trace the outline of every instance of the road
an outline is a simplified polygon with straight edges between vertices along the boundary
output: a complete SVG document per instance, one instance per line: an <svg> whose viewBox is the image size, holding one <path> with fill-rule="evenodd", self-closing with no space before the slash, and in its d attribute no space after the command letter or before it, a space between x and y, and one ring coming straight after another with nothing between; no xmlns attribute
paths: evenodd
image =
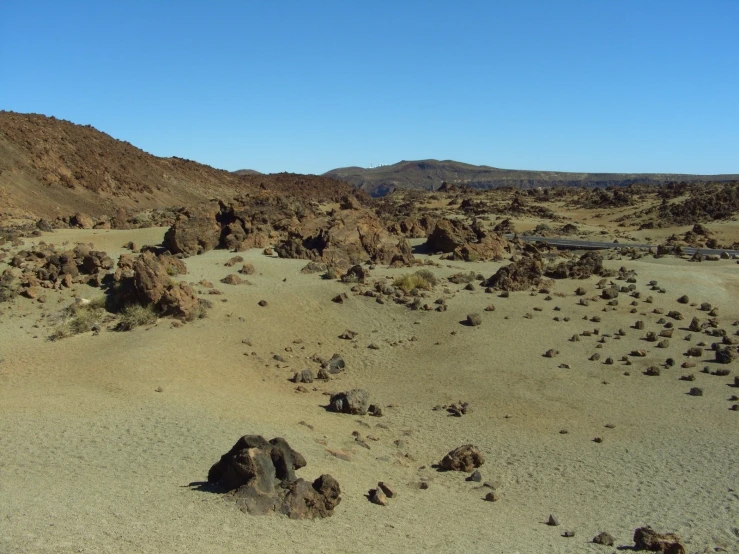
<svg viewBox="0 0 739 554"><path fill-rule="evenodd" d="M518 238L526 242L542 242L563 249L597 250L606 249L615 249L630 248L643 249L648 250L653 248L656 252L657 245L629 243L605 242L578 240L563 238L540 237L536 236L518 235ZM697 251L705 255L720 255L725 252L734 257L739 257L739 250L710 249L704 248L683 247L684 252L691 255ZM513 238L513 234L506 234L506 238Z"/></svg>

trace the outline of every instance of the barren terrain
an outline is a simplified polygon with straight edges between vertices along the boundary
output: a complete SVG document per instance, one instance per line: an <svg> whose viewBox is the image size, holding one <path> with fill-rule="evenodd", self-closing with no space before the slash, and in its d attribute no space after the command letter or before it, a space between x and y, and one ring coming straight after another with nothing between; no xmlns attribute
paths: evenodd
<svg viewBox="0 0 739 554"><path fill-rule="evenodd" d="M636 185L626 187L474 190L451 183L434 192L398 191L376 200L336 180L316 176L231 174L175 158L156 158L89 128L38 116L1 113L0 149L0 552L405 552L586 553L630 551L650 545L669 553L739 552L739 461L736 438L739 418L739 183ZM572 242L562 251L545 241L559 237Z"/></svg>
<svg viewBox="0 0 739 554"><path fill-rule="evenodd" d="M129 332L88 333L52 342L42 314L52 314L76 296L92 298L100 292L80 285L38 303L22 298L1 306L0 485L2 492L0 550L10 552L171 552L267 550L348 551L613 552L589 540L604 529L617 539L616 545L630 545L633 529L646 524L679 533L690 552L737 551L739 545L736 442L737 412L730 411L731 379L699 372L716 367L708 350L693 370L680 369L686 349L701 339L682 340L696 308L675 304L680 295L719 306L722 323L738 320L736 261L697 264L671 259L605 262L609 268L625 265L638 273L638 289L647 293L650 279L667 289L633 315L628 301L604 313L605 300L581 307L573 291L581 285L598 299L597 279L556 281L549 302L545 294L513 293L505 298L441 281L431 296L447 298L447 312L424 312L353 295L342 305L330 300L351 286L300 273L304 260L276 259L253 249L241 255L258 270L246 286L220 285L230 252L218 250L187 259L187 282L213 281L223 292L206 318L173 329L169 319ZM209 466L243 434L285 437L308 460L305 475L332 474L342 485L342 501L331 519L297 522L280 516L250 517L219 496L188 485L205 479ZM447 451L463 443L475 443L487 456L480 473L501 493L499 502L484 502L485 489L456 472L439 473L432 467ZM60 231L34 240L91 242L116 257L128 241L151 245L161 240L165 229ZM324 393L356 387L366 388L385 411L382 418L328 413ZM310 384L308 393L298 393L288 379L297 370L315 366L307 357L342 354L348 369L328 382ZM668 348L659 351L631 326L640 318L648 329L660 330L654 308L680 309L686 314ZM492 262L470 264L443 261L431 269L440 279L469 268L488 277L504 264ZM369 503L365 495L378 480L391 483L399 493L386 508ZM593 352L619 359L636 348L649 351L629 365L589 361ZM432 407L466 400L475 410L459 419ZM672 356L679 364L656 377L644 376L645 369ZM379 280L409 271L377 267L371 277ZM459 324L470 311L484 314L478 328ZM598 328L599 333L569 343L570 336ZM337 338L347 327L358 333L352 342ZM560 528L545 525L550 512L560 518ZM349 462L330 454L332 448L349 452ZM704 390L702 398L686 394L694 384ZM693 384L677 379L690 371L698 376ZM560 350L556 359L542 356L549 347ZM576 531L575 538L562 538L562 529ZM370 449L360 446L352 433L356 431Z"/></svg>

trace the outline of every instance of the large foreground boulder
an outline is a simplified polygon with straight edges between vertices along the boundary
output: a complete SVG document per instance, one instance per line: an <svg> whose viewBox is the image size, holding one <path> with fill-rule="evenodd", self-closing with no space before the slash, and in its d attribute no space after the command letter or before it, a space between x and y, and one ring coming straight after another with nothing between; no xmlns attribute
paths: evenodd
<svg viewBox="0 0 739 554"><path fill-rule="evenodd" d="M277 512L295 519L308 519L329 517L341 500L339 483L329 475L322 475L312 483L296 476L295 471L306 466L306 460L281 437L268 441L259 435L247 435L240 438L236 443L208 472L208 482L233 496L238 506L244 511L253 515L262 515L272 512Z"/></svg>

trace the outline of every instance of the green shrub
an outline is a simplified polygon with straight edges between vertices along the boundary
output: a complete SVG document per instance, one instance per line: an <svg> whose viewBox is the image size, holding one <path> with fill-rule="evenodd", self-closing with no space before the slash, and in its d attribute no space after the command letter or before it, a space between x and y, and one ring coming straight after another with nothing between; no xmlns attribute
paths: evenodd
<svg viewBox="0 0 739 554"><path fill-rule="evenodd" d="M100 297L86 304L73 304L62 310L55 319L58 323L50 337L51 340L57 340L92 331L101 325L106 314L104 307L106 301L104 297Z"/></svg>
<svg viewBox="0 0 739 554"><path fill-rule="evenodd" d="M115 329L122 331L129 331L139 326L152 324L157 322L157 316L152 305L131 304L124 307L120 315L120 321Z"/></svg>
<svg viewBox="0 0 739 554"><path fill-rule="evenodd" d="M402 275L394 280L394 286L398 287L406 292L410 292L416 289L427 290L431 290L437 282L436 277L428 270L420 270L414 273Z"/></svg>
<svg viewBox="0 0 739 554"><path fill-rule="evenodd" d="M471 271L467 273L460 272L452 275L447 279L451 282L455 284L460 284L464 283L465 284L473 282L477 275Z"/></svg>

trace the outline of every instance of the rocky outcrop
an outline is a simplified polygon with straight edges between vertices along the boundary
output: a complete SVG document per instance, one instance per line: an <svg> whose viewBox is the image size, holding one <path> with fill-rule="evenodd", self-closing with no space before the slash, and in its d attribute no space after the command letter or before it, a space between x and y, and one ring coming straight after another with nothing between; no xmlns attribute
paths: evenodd
<svg viewBox="0 0 739 554"><path fill-rule="evenodd" d="M471 261L498 259L504 255L510 244L501 233L485 231L477 221L470 225L460 220L440 219L436 224L433 230L429 235L424 246L428 252L450 254L452 259Z"/></svg>
<svg viewBox="0 0 739 554"><path fill-rule="evenodd" d="M498 271L485 282L485 286L489 287L496 290L507 291L518 291L527 290L533 287L542 287L547 282L544 278L544 269L541 259L537 258L524 257L506 266L501 267Z"/></svg>
<svg viewBox="0 0 739 554"><path fill-rule="evenodd" d="M219 245L221 234L221 227L218 223L216 217L219 212L218 204L212 203L211 204L190 210L178 216L176 220L164 236L164 245L172 254L182 254L189 256L203 253L215 248Z"/></svg>
<svg viewBox="0 0 739 554"><path fill-rule="evenodd" d="M186 320L191 320L198 316L199 304L196 294L190 286L184 283L172 280L167 270L169 256L156 256L152 252L146 251L133 261L130 256L122 256L119 262L118 284L114 289L112 296L113 303L118 309L130 304L152 305L160 315L174 317Z"/></svg>
<svg viewBox="0 0 739 554"><path fill-rule="evenodd" d="M682 544L679 537L673 533L660 534L648 526L635 529L634 538L635 550L643 550L665 554L686 554L685 548Z"/></svg>
<svg viewBox="0 0 739 554"><path fill-rule="evenodd" d="M208 482L233 496L241 510L253 515L262 515L274 512L281 513L293 519L308 519L330 517L341 500L339 483L329 475L322 475L311 483L296 476L295 471L306 466L306 460L282 438L275 438L269 441L258 435L247 435L240 438L236 443L208 472Z"/></svg>
<svg viewBox="0 0 739 554"><path fill-rule="evenodd" d="M16 287L20 293L30 291L23 295L31 298L36 296L37 289L55 289L68 288L75 284L88 284L100 287L105 276L114 267L114 262L105 252L93 250L91 245L77 244L72 250L59 250L42 242L38 246L17 252L9 262L12 270L5 274L5 285Z"/></svg>
<svg viewBox="0 0 739 554"><path fill-rule="evenodd" d="M384 265L413 262L413 258L406 240L399 242L386 231L377 217L369 211L350 209L337 212L327 219L318 219L303 225L301 229L290 232L288 238L274 248L280 257L307 259L345 269L351 266L369 261Z"/></svg>
<svg viewBox="0 0 739 554"><path fill-rule="evenodd" d="M587 279L594 275L600 275L604 274L603 261L601 254L595 251L591 251L585 253L576 260L571 260L566 262L562 262L554 266L548 267L545 272L545 276L557 279L563 279L567 278L574 279Z"/></svg>

